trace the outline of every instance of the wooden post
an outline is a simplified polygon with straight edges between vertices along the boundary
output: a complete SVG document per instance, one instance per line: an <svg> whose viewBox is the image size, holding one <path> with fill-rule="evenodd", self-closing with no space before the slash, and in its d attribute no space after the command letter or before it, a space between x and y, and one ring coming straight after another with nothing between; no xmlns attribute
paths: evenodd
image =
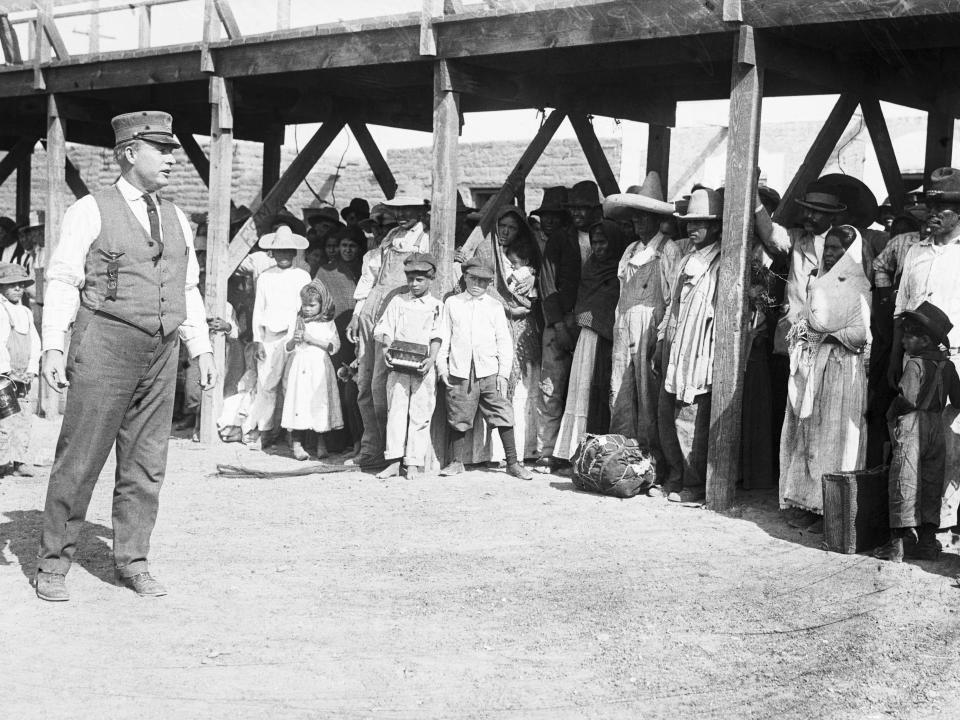
<svg viewBox="0 0 960 720"><path fill-rule="evenodd" d="M93 0L91 7L90 19L88 31L88 53L95 54L100 52L100 15L97 11L100 4L100 0Z"/></svg>
<svg viewBox="0 0 960 720"><path fill-rule="evenodd" d="M656 171L659 175L664 197L669 200L669 185L668 181L670 161L671 131L670 127L650 123L648 127L648 138L646 168L646 172Z"/></svg>
<svg viewBox="0 0 960 720"><path fill-rule="evenodd" d="M283 142L285 137L285 125L278 124L270 127L263 142L263 159L261 197L266 197L270 189L276 185L280 178Z"/></svg>
<svg viewBox="0 0 960 720"><path fill-rule="evenodd" d="M931 110L927 116L925 157L923 185L929 187L930 176L933 171L941 167L950 167L953 159L953 147L955 120L951 114L940 111Z"/></svg>
<svg viewBox="0 0 960 720"><path fill-rule="evenodd" d="M905 190L902 176L889 133L878 99L874 97L864 98L860 102L865 124L870 134L887 191L890 203L894 211L898 213L902 211L905 203Z"/></svg>
<svg viewBox="0 0 960 720"><path fill-rule="evenodd" d="M616 177L611 168L591 122L585 114L571 114L569 118L580 144L597 182L603 196L619 193L620 191Z"/></svg>
<svg viewBox="0 0 960 720"><path fill-rule="evenodd" d="M277 0L277 29L281 30L290 28L291 14L291 0Z"/></svg>
<svg viewBox="0 0 960 720"><path fill-rule="evenodd" d="M382 191L387 199L393 199L398 185L388 165L366 125L360 122L350 122L349 126Z"/></svg>
<svg viewBox="0 0 960 720"><path fill-rule="evenodd" d="M46 161L47 191L44 236L44 247L37 279L37 293L40 298L44 290L43 273L52 254L58 245L62 220L65 209L64 195L66 190L66 123L60 112L57 95L49 94L48 98L46 142ZM61 395L52 390L44 383L40 383L40 414L49 419L58 417L60 412L59 408Z"/></svg>
<svg viewBox="0 0 960 720"><path fill-rule="evenodd" d="M756 58L752 26L741 26L732 69L729 130L724 201L723 231L717 296L715 345L707 481L707 503L712 510L723 510L731 506L740 472L741 416L743 380L750 337L746 322L746 293L749 267L748 256L753 236L753 213L756 203L757 164L759 144L763 74Z"/></svg>
<svg viewBox="0 0 960 720"><path fill-rule="evenodd" d="M233 147L233 101L231 81L214 75L210 80L211 127L211 147L206 264L205 305L207 316L226 318L227 282L232 270L227 267L230 237L231 182ZM214 443L218 438L216 422L222 409L223 397L223 380L225 376L225 339L222 333L212 335L214 359L220 379L214 388L204 392L201 400L200 441L206 444Z"/></svg>
<svg viewBox="0 0 960 720"><path fill-rule="evenodd" d="M803 162L783 195L781 203L773 218L777 222L788 223L792 215L796 210L794 201L803 193L808 185L819 177L827 161L839 142L858 105L858 97L848 93L840 96L809 150Z"/></svg>
<svg viewBox="0 0 960 720"><path fill-rule="evenodd" d="M9 65L20 65L23 61L19 41L16 33L9 19L9 16L4 12L0 12L0 46L2 49L5 62Z"/></svg>
<svg viewBox="0 0 960 720"><path fill-rule="evenodd" d="M16 207L15 218L18 226L26 225L29 221L31 208L32 180L32 167L33 149L31 145L31 150L21 159L17 167L16 188Z"/></svg>
<svg viewBox="0 0 960 720"><path fill-rule="evenodd" d="M147 5L143 5L137 9L138 19L138 45L140 49L150 47L151 43L151 26L152 22L151 15L151 7Z"/></svg>

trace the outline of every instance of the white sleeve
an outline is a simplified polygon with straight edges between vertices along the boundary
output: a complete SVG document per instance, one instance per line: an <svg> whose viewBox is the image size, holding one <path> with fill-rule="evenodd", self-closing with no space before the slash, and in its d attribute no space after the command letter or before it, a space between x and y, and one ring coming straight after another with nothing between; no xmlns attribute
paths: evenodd
<svg viewBox="0 0 960 720"><path fill-rule="evenodd" d="M8 343L11 330L10 320L7 313L2 309L0 309L0 373L9 373L11 370L11 362L8 347Z"/></svg>
<svg viewBox="0 0 960 720"><path fill-rule="evenodd" d="M91 246L100 233L101 223L98 206L91 194L74 203L64 214L59 241L50 257L44 272L45 288L42 321L42 349L64 350L65 333L75 318L80 303L79 290L85 282L85 261Z"/></svg>
<svg viewBox="0 0 960 720"><path fill-rule="evenodd" d="M186 317L179 329L180 337L187 347L190 358L194 358L202 354L212 352L206 320L206 311L203 299L198 289L199 277L199 266L195 255L192 229L185 215L179 208L175 208L187 246L187 263L185 287L185 299Z"/></svg>

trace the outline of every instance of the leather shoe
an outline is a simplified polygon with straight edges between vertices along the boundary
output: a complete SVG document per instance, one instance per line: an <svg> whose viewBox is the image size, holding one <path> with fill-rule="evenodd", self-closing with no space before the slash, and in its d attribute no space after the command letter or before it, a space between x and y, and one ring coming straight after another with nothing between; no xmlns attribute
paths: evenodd
<svg viewBox="0 0 960 720"><path fill-rule="evenodd" d="M118 583L123 586L133 590L138 595L142 597L155 597L167 595L165 588L157 581L153 578L149 572L144 572L128 577L117 576Z"/></svg>
<svg viewBox="0 0 960 720"><path fill-rule="evenodd" d="M457 475L464 472L464 464L460 461L453 461L440 470L439 475L445 477Z"/></svg>
<svg viewBox="0 0 960 720"><path fill-rule="evenodd" d="M515 462L508 464L506 470L508 474L516 478L524 480L530 480L533 478L533 474L520 462Z"/></svg>
<svg viewBox="0 0 960 720"><path fill-rule="evenodd" d="M65 574L38 571L36 576L35 585L37 597L43 600L53 602L61 602L68 601L70 598L65 582Z"/></svg>

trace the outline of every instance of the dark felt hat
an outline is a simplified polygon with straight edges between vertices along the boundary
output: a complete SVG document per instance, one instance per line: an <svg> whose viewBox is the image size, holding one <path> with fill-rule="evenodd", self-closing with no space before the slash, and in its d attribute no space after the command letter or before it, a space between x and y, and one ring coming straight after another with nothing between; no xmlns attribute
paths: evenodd
<svg viewBox="0 0 960 720"><path fill-rule="evenodd" d="M304 221L312 227L317 222L321 220L327 220L337 225L343 225L340 218L340 215L333 206L326 205L321 207L314 206L303 208Z"/></svg>
<svg viewBox="0 0 960 720"><path fill-rule="evenodd" d="M902 313L901 318L914 320L922 325L928 330L935 341L949 348L950 344L948 336L954 326L944 311L929 301L925 301L913 310Z"/></svg>
<svg viewBox="0 0 960 720"><path fill-rule="evenodd" d="M0 264L0 285L4 285L19 284L23 283L29 285L33 284L34 280L23 266L13 263L4 262Z"/></svg>
<svg viewBox="0 0 960 720"><path fill-rule="evenodd" d="M139 111L119 115L112 118L111 122L115 135L115 145L135 139L140 139L159 144L181 147L174 135L172 128L172 116L168 113L160 111Z"/></svg>
<svg viewBox="0 0 960 720"><path fill-rule="evenodd" d="M808 191L818 189L828 192L835 192L842 204L846 205L850 224L858 228L866 228L877 220L879 208L876 197L868 187L860 180L851 176L840 173L834 173L823 176L816 181L816 187L808 187Z"/></svg>
<svg viewBox="0 0 960 720"><path fill-rule="evenodd" d="M568 191L566 187L562 186L549 187L544 188L543 195L539 208L531 211L530 215L541 215L545 212L549 212L562 213L566 211L566 207L568 200Z"/></svg>
<svg viewBox="0 0 960 720"><path fill-rule="evenodd" d="M780 205L782 198L778 191L765 185L759 185L757 189L761 201L771 203L775 208Z"/></svg>
<svg viewBox="0 0 960 720"><path fill-rule="evenodd" d="M830 191L825 188L815 188L813 189L808 189L803 198L796 200L797 204L803 207L826 213L838 213L846 210L847 206L840 202L840 199L836 191Z"/></svg>
<svg viewBox="0 0 960 720"><path fill-rule="evenodd" d="M370 215L370 210L369 203L364 198L353 198L348 205L340 211L340 216L346 219L348 214L352 214L356 215L358 220L368 219Z"/></svg>
<svg viewBox="0 0 960 720"><path fill-rule="evenodd" d="M492 279L494 276L494 271L490 264L479 257L473 257L465 262L462 266L462 270L463 274L470 274L478 278L485 279Z"/></svg>
<svg viewBox="0 0 960 720"><path fill-rule="evenodd" d="M426 272L435 271L437 267L437 262L434 256L429 253L413 253L405 259L403 264L405 272L416 272L414 271Z"/></svg>
<svg viewBox="0 0 960 720"><path fill-rule="evenodd" d="M948 167L944 167L933 171L930 178L929 187L925 189L924 194L927 200L946 202L960 203L960 169Z"/></svg>
<svg viewBox="0 0 960 720"><path fill-rule="evenodd" d="M601 205L601 198L598 186L594 181L587 180L576 183L568 193L568 198L566 204L567 207L588 207L593 208Z"/></svg>

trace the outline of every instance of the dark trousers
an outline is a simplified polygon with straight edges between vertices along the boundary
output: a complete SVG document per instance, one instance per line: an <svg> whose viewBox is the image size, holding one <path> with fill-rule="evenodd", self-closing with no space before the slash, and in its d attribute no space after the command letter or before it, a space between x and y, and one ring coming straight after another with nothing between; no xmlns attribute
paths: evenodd
<svg viewBox="0 0 960 720"><path fill-rule="evenodd" d="M70 383L63 421L47 492L38 562L41 571L64 573L69 569L93 490L112 447L116 443L116 471L113 501L114 559L119 573L125 578L146 571L150 537L156 520L160 487L164 478L170 425L173 411L179 344L178 333L152 336L119 320L80 308L66 360L66 373Z"/></svg>
<svg viewBox="0 0 960 720"><path fill-rule="evenodd" d="M707 459L712 395L707 393L696 396L691 404L679 401L675 395L667 392L661 387L658 409L661 445L668 467L663 487L670 492L679 492L684 489L703 491L706 485Z"/></svg>

